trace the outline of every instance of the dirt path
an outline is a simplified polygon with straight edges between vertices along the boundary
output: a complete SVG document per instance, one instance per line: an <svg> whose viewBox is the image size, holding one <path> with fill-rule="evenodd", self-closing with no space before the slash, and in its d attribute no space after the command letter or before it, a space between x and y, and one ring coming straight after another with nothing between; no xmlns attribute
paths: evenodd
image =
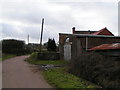
<svg viewBox="0 0 120 90"><path fill-rule="evenodd" d="M23 60L29 56L20 56L18 57L17 57L5 60L4 62L3 60L2 69L3 69L2 74L3 74L2 77L2 87L5 88L52 88L44 79L40 72L34 72L33 67L33 65L29 64Z"/></svg>

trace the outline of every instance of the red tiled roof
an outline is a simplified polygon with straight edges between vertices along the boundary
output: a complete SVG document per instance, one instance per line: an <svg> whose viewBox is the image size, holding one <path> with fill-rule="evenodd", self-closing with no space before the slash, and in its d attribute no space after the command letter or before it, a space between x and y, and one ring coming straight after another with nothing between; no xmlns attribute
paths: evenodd
<svg viewBox="0 0 120 90"><path fill-rule="evenodd" d="M120 43L115 43L113 44L103 44L99 46L94 47L90 49L87 50L107 50L120 49Z"/></svg>
<svg viewBox="0 0 120 90"><path fill-rule="evenodd" d="M101 30L94 33L90 33L93 35L107 35L114 36L106 27L102 29Z"/></svg>

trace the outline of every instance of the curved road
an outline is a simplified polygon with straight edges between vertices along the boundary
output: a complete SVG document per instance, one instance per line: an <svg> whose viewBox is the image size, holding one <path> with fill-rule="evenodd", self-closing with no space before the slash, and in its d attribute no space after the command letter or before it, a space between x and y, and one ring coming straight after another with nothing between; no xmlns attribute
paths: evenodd
<svg viewBox="0 0 120 90"><path fill-rule="evenodd" d="M13 58L5 60L4 62L3 60L2 67L3 71L2 72L2 88L52 88L44 79L42 75L41 76L41 72L35 72L34 69L35 71L34 65L29 64L23 60L29 56L19 56L14 58Z"/></svg>

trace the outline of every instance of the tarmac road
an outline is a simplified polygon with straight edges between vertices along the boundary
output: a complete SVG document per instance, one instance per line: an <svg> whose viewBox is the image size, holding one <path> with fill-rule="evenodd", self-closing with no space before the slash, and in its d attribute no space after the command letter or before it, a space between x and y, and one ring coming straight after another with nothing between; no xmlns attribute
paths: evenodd
<svg viewBox="0 0 120 90"><path fill-rule="evenodd" d="M4 61L3 60L2 67L2 88L52 88L52 86L51 86L44 80L43 75L42 77L40 70L39 72L35 72L34 69L34 65L32 65L24 61L24 59L28 57L29 56L20 56L16 57L13 58L9 59L8 59Z"/></svg>

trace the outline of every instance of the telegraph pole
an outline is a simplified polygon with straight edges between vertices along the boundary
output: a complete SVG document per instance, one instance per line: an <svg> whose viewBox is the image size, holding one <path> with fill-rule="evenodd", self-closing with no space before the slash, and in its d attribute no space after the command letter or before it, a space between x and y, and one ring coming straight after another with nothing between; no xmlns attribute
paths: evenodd
<svg viewBox="0 0 120 90"><path fill-rule="evenodd" d="M28 35L28 45L29 43L29 33Z"/></svg>
<svg viewBox="0 0 120 90"><path fill-rule="evenodd" d="M43 17L42 20L42 25L41 30L40 43L40 53L42 48L42 43L43 31L44 19Z"/></svg>

